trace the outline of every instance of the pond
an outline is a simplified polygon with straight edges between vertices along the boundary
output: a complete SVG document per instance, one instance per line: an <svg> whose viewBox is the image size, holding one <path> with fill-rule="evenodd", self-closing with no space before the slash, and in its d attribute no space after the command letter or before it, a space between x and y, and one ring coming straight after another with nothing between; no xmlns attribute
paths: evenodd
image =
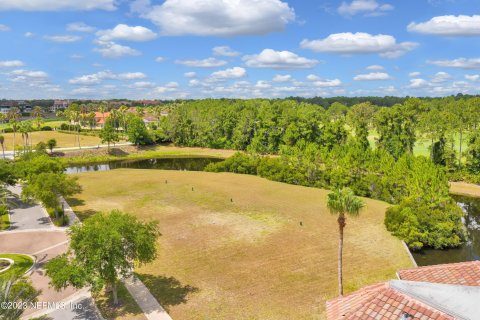
<svg viewBox="0 0 480 320"><path fill-rule="evenodd" d="M468 237L466 243L461 247L456 249L442 250L425 250L420 253L413 253L414 258L419 266L438 264L480 260L480 198L469 197L465 196L453 195L453 197L465 213L464 224L468 232Z"/></svg>
<svg viewBox="0 0 480 320"><path fill-rule="evenodd" d="M223 159L210 157L176 157L174 158L165 158L142 160L131 160L115 161L96 164L72 166L66 168L66 173L80 173L84 172L107 171L122 168L145 169L175 170L188 171L202 171L208 164L223 161Z"/></svg>

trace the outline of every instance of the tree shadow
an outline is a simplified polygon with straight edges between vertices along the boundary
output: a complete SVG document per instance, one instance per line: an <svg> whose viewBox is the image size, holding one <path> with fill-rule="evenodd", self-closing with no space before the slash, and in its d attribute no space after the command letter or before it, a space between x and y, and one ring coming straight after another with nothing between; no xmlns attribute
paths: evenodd
<svg viewBox="0 0 480 320"><path fill-rule="evenodd" d="M148 274L143 274L135 273L138 278L147 286L152 294L157 300L162 307L168 312L169 311L169 307L181 304L187 303L188 299L187 298L189 294L198 292L200 290L198 288L188 285L183 285L180 281L173 277L157 276L152 275Z"/></svg>
<svg viewBox="0 0 480 320"><path fill-rule="evenodd" d="M72 207L81 206L85 205L85 201L82 199L74 198L70 197L65 199L70 206Z"/></svg>
<svg viewBox="0 0 480 320"><path fill-rule="evenodd" d="M129 155L129 153L125 151L120 148L115 148L115 147L110 149L110 154L116 156L124 156Z"/></svg>

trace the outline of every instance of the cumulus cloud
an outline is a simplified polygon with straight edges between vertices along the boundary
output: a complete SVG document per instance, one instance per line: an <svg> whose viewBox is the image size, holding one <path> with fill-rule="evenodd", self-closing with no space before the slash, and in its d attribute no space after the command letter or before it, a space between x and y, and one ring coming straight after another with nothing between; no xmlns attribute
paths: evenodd
<svg viewBox="0 0 480 320"><path fill-rule="evenodd" d="M320 80L320 76L319 78L318 76L313 74L310 74L305 78L310 81L315 81Z"/></svg>
<svg viewBox="0 0 480 320"><path fill-rule="evenodd" d="M100 46L93 51L99 52L103 57L108 58L113 58L111 59L119 58L125 56L136 56L141 55L141 52L137 50L130 47L118 44L112 41L95 41Z"/></svg>
<svg viewBox="0 0 480 320"><path fill-rule="evenodd" d="M96 33L99 41L106 41L123 40L139 42L149 41L155 39L158 35L146 27L140 26L129 26L125 24L119 24L112 29L101 30Z"/></svg>
<svg viewBox="0 0 480 320"><path fill-rule="evenodd" d="M5 61L0 61L0 67L23 67L25 65L22 61L18 60L7 60Z"/></svg>
<svg viewBox="0 0 480 320"><path fill-rule="evenodd" d="M196 72L188 72L184 73L184 76L187 78L194 78L198 75L197 74Z"/></svg>
<svg viewBox="0 0 480 320"><path fill-rule="evenodd" d="M21 69L17 69L10 72L6 73L7 77L9 77L11 81L16 82L46 82L48 78L48 73L47 73L43 71L34 71Z"/></svg>
<svg viewBox="0 0 480 320"><path fill-rule="evenodd" d="M332 87L337 87L342 85L342 84L341 80L337 79L329 80L328 79L324 80L320 79L321 80L314 81L313 84L314 86L319 87L325 88Z"/></svg>
<svg viewBox="0 0 480 320"><path fill-rule="evenodd" d="M233 57L241 55L239 54L241 53L233 50L228 46L217 46L212 49L214 55L220 56Z"/></svg>
<svg viewBox="0 0 480 320"><path fill-rule="evenodd" d="M259 54L251 55L247 55L242 58L246 65L253 68L261 68L284 69L291 69L312 68L320 62L318 60L310 59L304 58L306 57L301 57L294 53L287 51L277 51L270 49L265 49Z"/></svg>
<svg viewBox="0 0 480 320"><path fill-rule="evenodd" d="M371 65L367 67L366 66L366 70L379 71L385 70L385 68L383 66L379 65Z"/></svg>
<svg viewBox="0 0 480 320"><path fill-rule="evenodd" d="M56 0L2 0L0 3L0 11L18 10L21 11L57 11L68 10L75 11L104 10L111 11L116 9L117 0L64 0L60 1Z"/></svg>
<svg viewBox="0 0 480 320"><path fill-rule="evenodd" d="M146 78L146 75L144 73L138 72L121 73L117 74L107 70L108 71L103 71L92 74L85 75L74 78L69 80L69 84L84 85L93 85L101 83L104 80L119 80L124 81L142 79Z"/></svg>
<svg viewBox="0 0 480 320"><path fill-rule="evenodd" d="M445 82L451 79L452 77L451 75L445 72L437 72L432 78L432 82L437 83Z"/></svg>
<svg viewBox="0 0 480 320"><path fill-rule="evenodd" d="M6 32L11 30L9 26L2 24L0 24L0 32Z"/></svg>
<svg viewBox="0 0 480 320"><path fill-rule="evenodd" d="M191 67L208 68L218 67L223 66L227 64L227 61L221 60L219 60L215 58L205 58L207 59L199 60L176 60L175 63Z"/></svg>
<svg viewBox="0 0 480 320"><path fill-rule="evenodd" d="M409 72L409 77L413 78L417 78L422 74L419 72L411 72L410 74Z"/></svg>
<svg viewBox="0 0 480 320"><path fill-rule="evenodd" d="M447 60L428 60L427 63L438 66L443 67L457 68L464 69L480 69L480 58L457 58L459 59Z"/></svg>
<svg viewBox="0 0 480 320"><path fill-rule="evenodd" d="M466 79L470 81L476 81L480 79L480 75L476 74L478 75L465 75L465 79Z"/></svg>
<svg viewBox="0 0 480 320"><path fill-rule="evenodd" d="M274 82L287 82L291 80L292 78L292 76L290 75L275 75L273 79L271 80Z"/></svg>
<svg viewBox="0 0 480 320"><path fill-rule="evenodd" d="M295 14L293 9L289 7L288 3L278 0L253 0L231 1L205 0L167 0L159 5L152 5L149 0L137 0L132 3L131 7L132 11L149 20L160 27L162 34L174 36L185 35L212 36L261 35L284 30L286 24L295 20Z"/></svg>
<svg viewBox="0 0 480 320"><path fill-rule="evenodd" d="M235 67L233 68L232 68L215 72L213 72L210 76L211 79L215 80L236 79L245 77L247 74L246 69L245 69L241 67Z"/></svg>
<svg viewBox="0 0 480 320"><path fill-rule="evenodd" d="M415 78L410 80L410 85L409 83L408 88L414 89L418 89L427 87L429 86L429 82L424 79L419 78Z"/></svg>
<svg viewBox="0 0 480 320"><path fill-rule="evenodd" d="M45 39L52 42L61 43L71 43L80 41L82 38L83 37L72 35L50 35L48 36L44 36L44 40Z"/></svg>
<svg viewBox="0 0 480 320"><path fill-rule="evenodd" d="M137 89L144 89L153 88L155 87L155 83L143 81L139 81L141 82L136 82L127 86L130 88Z"/></svg>
<svg viewBox="0 0 480 320"><path fill-rule="evenodd" d="M448 15L444 16L440 16L434 17L428 21L419 23L411 22L406 29L411 32L444 36L480 36L480 15L474 15L470 16L464 15L460 15L456 16L452 15Z"/></svg>
<svg viewBox="0 0 480 320"><path fill-rule="evenodd" d="M87 33L92 32L96 30L96 28L88 25L83 22L74 22L76 23L71 23L67 25L67 31L74 32L80 32Z"/></svg>
<svg viewBox="0 0 480 320"><path fill-rule="evenodd" d="M337 10L340 15L347 16L353 16L359 14L363 14L369 16L377 16L384 15L385 13L394 9L394 6L390 4L381 4L374 0L353 0L351 3L343 2Z"/></svg>
<svg viewBox="0 0 480 320"><path fill-rule="evenodd" d="M165 58L160 56L156 58L155 57L155 62L160 63L165 61Z"/></svg>
<svg viewBox="0 0 480 320"><path fill-rule="evenodd" d="M373 81L386 80L390 80L392 79L390 75L384 72L371 72L373 73L364 74L360 74L354 77L354 80L357 81Z"/></svg>
<svg viewBox="0 0 480 320"><path fill-rule="evenodd" d="M396 58L416 48L419 44L412 42L407 42L397 43L396 39L390 35L382 35L384 34L374 35L360 32L354 33L347 32L347 33L330 34L326 39L312 40L305 39L301 43L301 47L303 48L312 50L316 52L323 52L349 55L354 54L378 54L382 57L389 58Z"/></svg>

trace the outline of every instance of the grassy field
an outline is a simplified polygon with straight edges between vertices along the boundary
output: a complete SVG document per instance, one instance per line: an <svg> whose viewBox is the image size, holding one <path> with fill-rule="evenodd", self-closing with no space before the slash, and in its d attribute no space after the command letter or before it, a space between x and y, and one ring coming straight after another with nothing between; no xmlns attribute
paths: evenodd
<svg viewBox="0 0 480 320"><path fill-rule="evenodd" d="M61 126L62 123L67 123L67 121L59 119L44 119L44 121L41 125L42 127L45 126L49 126L53 128L57 128ZM0 123L0 130L5 129L10 127L12 126L8 123ZM34 119L30 119L28 120L35 121ZM34 126L36 126L36 123L34 123Z"/></svg>
<svg viewBox="0 0 480 320"><path fill-rule="evenodd" d="M337 219L330 215L325 206L327 191L278 183L253 176L216 173L121 169L107 172L83 173L77 175L84 190L80 195L68 200L80 217L84 218L98 211L120 209L134 214L143 219L158 219L162 236L159 241L159 254L156 262L137 268L136 272L174 319L308 319L323 318L325 300L337 296ZM346 291L351 292L367 284L393 278L398 269L411 267L411 263L400 241L389 234L382 224L387 203L366 199L367 206L360 217L347 220L344 257Z"/></svg>
<svg viewBox="0 0 480 320"><path fill-rule="evenodd" d="M102 290L99 294L95 295L95 302L103 317L108 320L112 319L117 320L147 320L147 319L138 305L121 282L117 284L118 286L118 292L119 306L113 307L113 301L112 294Z"/></svg>
<svg viewBox="0 0 480 320"><path fill-rule="evenodd" d="M27 270L31 268L34 262L32 258L26 255L18 254L0 254L0 258L8 258L13 260L14 264L6 271L0 274L0 278L7 279L14 277L18 278L24 275Z"/></svg>
<svg viewBox="0 0 480 320"><path fill-rule="evenodd" d="M57 143L57 148L61 148L72 147L76 146L75 142L77 137L73 134L69 134L52 131L37 131L30 134L32 141L33 146L40 142L46 142L50 139L56 139ZM80 135L81 146L89 146L96 145L100 144L101 140L99 137L93 136L86 136ZM13 150L13 133L4 133L3 135L5 138L5 150ZM17 146L23 146L22 141L22 134L17 132L15 142Z"/></svg>

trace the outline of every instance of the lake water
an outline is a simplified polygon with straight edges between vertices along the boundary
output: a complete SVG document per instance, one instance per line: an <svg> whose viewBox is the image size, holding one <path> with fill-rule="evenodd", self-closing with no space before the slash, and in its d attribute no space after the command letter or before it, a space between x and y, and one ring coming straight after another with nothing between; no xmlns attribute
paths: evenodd
<svg viewBox="0 0 480 320"><path fill-rule="evenodd" d="M207 157L193 157L185 158L180 157L176 158L163 158L159 159L137 160L114 161L105 163L86 165L71 166L66 168L66 173L79 173L86 172L107 171L122 168L145 169L175 170L186 171L202 171L208 164L223 161L223 159Z"/></svg>
<svg viewBox="0 0 480 320"><path fill-rule="evenodd" d="M453 195L454 198L460 207L464 210L465 214L464 222L465 226L468 231L467 243L460 248L445 250L425 250L421 253L413 253L414 258L419 266L438 264L480 260L480 198Z"/></svg>

